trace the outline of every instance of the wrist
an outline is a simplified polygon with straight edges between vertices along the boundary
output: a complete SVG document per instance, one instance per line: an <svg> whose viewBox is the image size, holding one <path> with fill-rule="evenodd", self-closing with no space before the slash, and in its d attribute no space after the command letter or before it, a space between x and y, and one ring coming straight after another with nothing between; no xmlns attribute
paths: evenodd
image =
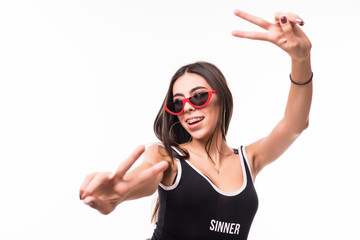
<svg viewBox="0 0 360 240"><path fill-rule="evenodd" d="M294 84L299 86L303 86L309 84L311 82L312 82L313 77L313 73L312 72L310 79L308 81L299 83L299 82L294 81L291 76L291 74L289 75L290 81Z"/></svg>
<svg viewBox="0 0 360 240"><path fill-rule="evenodd" d="M311 58L310 57L310 52L306 57L300 58L291 57L291 61L294 66L294 64L297 65L310 65Z"/></svg>
<svg viewBox="0 0 360 240"><path fill-rule="evenodd" d="M292 65L291 74L290 76L292 81L297 83L302 84L308 82L312 77L312 70L311 65L310 56L304 59L292 59Z"/></svg>

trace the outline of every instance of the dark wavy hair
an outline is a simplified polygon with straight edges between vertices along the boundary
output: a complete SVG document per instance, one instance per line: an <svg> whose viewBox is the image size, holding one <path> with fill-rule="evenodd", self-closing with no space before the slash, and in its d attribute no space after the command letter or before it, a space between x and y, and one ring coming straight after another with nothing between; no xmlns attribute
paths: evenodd
<svg viewBox="0 0 360 240"><path fill-rule="evenodd" d="M201 61L186 65L180 68L173 76L170 82L169 88L163 103L156 117L154 124L154 131L158 139L162 142L167 153L171 158L173 162L175 158L181 160L185 160L189 158L189 154L186 150L181 148L179 145L191 141L191 136L182 126L179 122L178 117L171 114L165 111L164 106L173 100L173 88L175 81L186 73L193 73L202 76L213 89L217 91L217 96L219 100L219 112L216 127L206 143L205 149L210 159L211 158L209 152L213 139L219 128L221 130L222 138L226 141L226 136L232 115L233 109L233 98L224 76L216 66L210 63ZM157 201L152 219L153 221L157 218L158 203ZM179 152L173 151L174 146Z"/></svg>

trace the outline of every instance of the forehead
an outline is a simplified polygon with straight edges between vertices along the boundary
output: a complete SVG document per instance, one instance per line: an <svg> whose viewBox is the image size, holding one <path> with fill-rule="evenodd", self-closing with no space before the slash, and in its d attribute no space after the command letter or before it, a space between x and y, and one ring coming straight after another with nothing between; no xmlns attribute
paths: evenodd
<svg viewBox="0 0 360 240"><path fill-rule="evenodd" d="M193 73L185 73L185 74L178 78L175 82L173 86L173 95L177 94L178 93L185 94L189 94L191 90L199 86L204 87L209 90L213 89L211 87L203 77L197 74Z"/></svg>

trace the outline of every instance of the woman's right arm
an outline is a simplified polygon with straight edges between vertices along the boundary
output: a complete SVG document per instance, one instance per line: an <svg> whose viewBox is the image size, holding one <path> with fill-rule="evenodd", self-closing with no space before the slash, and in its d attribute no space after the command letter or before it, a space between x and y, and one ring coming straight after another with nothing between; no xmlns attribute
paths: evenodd
<svg viewBox="0 0 360 240"><path fill-rule="evenodd" d="M106 172L100 173L94 173L89 175L85 178L81 187L80 188L80 199L86 204L96 209L103 214L108 214L114 210L118 204L124 201L135 199L151 195L156 191L158 185L162 180L164 171L169 167L170 158L163 155L159 150L160 146L154 145L149 147L146 151L144 146L138 147L125 161L121 163L119 167L115 173ZM128 172L131 167L135 162L144 152L143 160L140 165L130 172Z"/></svg>

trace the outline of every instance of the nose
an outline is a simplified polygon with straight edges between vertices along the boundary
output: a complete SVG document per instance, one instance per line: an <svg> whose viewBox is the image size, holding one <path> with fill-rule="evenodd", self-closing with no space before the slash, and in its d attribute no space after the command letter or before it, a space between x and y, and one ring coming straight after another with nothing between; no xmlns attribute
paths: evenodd
<svg viewBox="0 0 360 240"><path fill-rule="evenodd" d="M195 109L192 105L191 106L189 102L185 102L184 108L184 112L187 112L194 111Z"/></svg>

